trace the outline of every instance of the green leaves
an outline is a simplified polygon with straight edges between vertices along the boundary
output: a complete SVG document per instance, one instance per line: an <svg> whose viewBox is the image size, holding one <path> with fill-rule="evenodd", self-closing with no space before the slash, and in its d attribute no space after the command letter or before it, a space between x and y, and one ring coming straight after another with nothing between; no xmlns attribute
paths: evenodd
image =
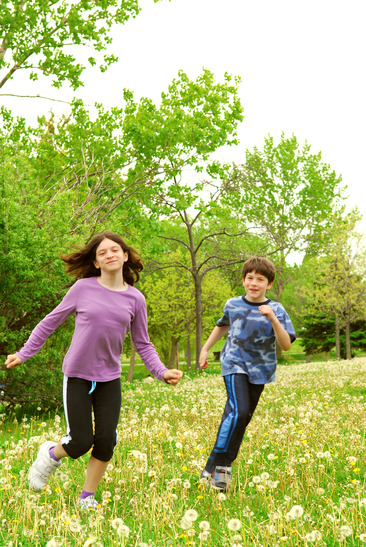
<svg viewBox="0 0 366 547"><path fill-rule="evenodd" d="M17 70L31 69L31 79L35 79L38 71L52 78L52 85L58 89L66 80L74 90L83 85L81 76L86 66L76 62L74 55L65 52L73 46L91 46L98 52L105 50L111 42L109 34L112 25L123 24L131 17L135 17L140 10L137 0L80 0L76 3L71 3L65 0L52 4L46 0L30 0L26 2L13 0L3 5L0 12L0 28L2 29L0 53L0 70L4 69L0 82L0 88L10 79ZM104 58L104 64L100 65L102 71L118 59L112 54L106 54ZM91 57L91 65L96 64L95 58Z"/></svg>

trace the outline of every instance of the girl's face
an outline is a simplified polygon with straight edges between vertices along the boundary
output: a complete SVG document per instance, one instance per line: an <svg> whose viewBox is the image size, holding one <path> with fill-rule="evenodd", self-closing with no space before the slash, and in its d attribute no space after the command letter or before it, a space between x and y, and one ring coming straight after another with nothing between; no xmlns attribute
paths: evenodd
<svg viewBox="0 0 366 547"><path fill-rule="evenodd" d="M117 273L120 271L122 271L124 263L128 260L128 253L123 251L120 245L112 240L105 238L99 245L96 250L96 256L94 262L95 267L101 270L101 273Z"/></svg>

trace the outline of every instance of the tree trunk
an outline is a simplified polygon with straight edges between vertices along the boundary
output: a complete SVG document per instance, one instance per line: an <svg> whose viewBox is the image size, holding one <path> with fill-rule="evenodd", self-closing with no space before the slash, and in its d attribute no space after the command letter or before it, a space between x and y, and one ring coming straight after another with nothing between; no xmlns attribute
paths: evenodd
<svg viewBox="0 0 366 547"><path fill-rule="evenodd" d="M195 288L195 299L196 311L195 315L196 335L196 369L199 369L199 356L201 351L202 343L202 279L197 275L194 276Z"/></svg>
<svg viewBox="0 0 366 547"><path fill-rule="evenodd" d="M178 338L172 337L171 342L171 349L169 361L167 368L171 369L175 368L179 368L179 343L178 345L179 340Z"/></svg>
<svg viewBox="0 0 366 547"><path fill-rule="evenodd" d="M187 340L186 350L186 354L187 370L191 370L191 366L192 360L191 350L190 335L188 335Z"/></svg>
<svg viewBox="0 0 366 547"><path fill-rule="evenodd" d="M346 359L348 360L352 359L351 349L350 334L350 322L348 318L347 317L346 322L345 336L346 338Z"/></svg>
<svg viewBox="0 0 366 547"><path fill-rule="evenodd" d="M340 337L339 318L337 314L335 316L335 331L336 351L336 359L339 360L340 360L341 356L340 347Z"/></svg>
<svg viewBox="0 0 366 547"><path fill-rule="evenodd" d="M135 347L131 339L131 351L129 368L127 378L127 382L132 382L134 372L135 364L135 360L136 352Z"/></svg>

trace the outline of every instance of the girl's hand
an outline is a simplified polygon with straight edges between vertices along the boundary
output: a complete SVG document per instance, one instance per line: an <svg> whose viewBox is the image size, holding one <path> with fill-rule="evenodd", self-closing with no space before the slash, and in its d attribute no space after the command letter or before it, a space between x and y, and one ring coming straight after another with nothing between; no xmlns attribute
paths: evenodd
<svg viewBox="0 0 366 547"><path fill-rule="evenodd" d="M202 349L199 358L199 364L201 369L204 369L208 367L208 351Z"/></svg>
<svg viewBox="0 0 366 547"><path fill-rule="evenodd" d="M183 371L175 369L168 369L164 374L163 376L166 382L171 385L175 386L179 382L183 375Z"/></svg>
<svg viewBox="0 0 366 547"><path fill-rule="evenodd" d="M14 354L10 354L12 355L8 355L6 360L5 362L5 366L6 364L7 368L14 368L22 363L21 359L16 355Z"/></svg>

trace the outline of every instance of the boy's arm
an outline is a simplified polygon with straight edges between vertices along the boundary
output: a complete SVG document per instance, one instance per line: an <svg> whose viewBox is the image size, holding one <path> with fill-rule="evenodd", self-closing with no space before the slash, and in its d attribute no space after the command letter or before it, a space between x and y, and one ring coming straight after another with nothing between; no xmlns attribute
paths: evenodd
<svg viewBox="0 0 366 547"><path fill-rule="evenodd" d="M277 342L283 351L289 350L291 346L291 339L289 334L284 328L276 316L271 306L267 305L263 305L258 308L260 313L268 318L272 325L275 335Z"/></svg>
<svg viewBox="0 0 366 547"><path fill-rule="evenodd" d="M201 369L207 368L208 364L208 352L211 347L219 340L226 335L229 329L229 325L225 325L220 327L219 326L215 326L209 337L206 342L203 346L199 358L199 363Z"/></svg>

